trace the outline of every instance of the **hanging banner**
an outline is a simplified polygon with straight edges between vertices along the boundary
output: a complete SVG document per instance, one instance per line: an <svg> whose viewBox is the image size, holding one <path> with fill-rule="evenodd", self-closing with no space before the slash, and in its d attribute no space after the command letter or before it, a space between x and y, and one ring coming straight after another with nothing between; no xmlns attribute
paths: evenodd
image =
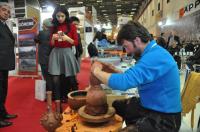
<svg viewBox="0 0 200 132"><path fill-rule="evenodd" d="M181 18L181 17L189 15L199 10L200 10L200 0L191 0L189 4L179 10L179 18Z"/></svg>
<svg viewBox="0 0 200 132"><path fill-rule="evenodd" d="M36 45L34 41L34 39L38 32L38 23L36 19L34 18L28 18L24 19L19 19L18 21L19 29L19 42L18 46L19 56L19 63L18 74L21 75L38 75L37 60L37 50Z"/></svg>

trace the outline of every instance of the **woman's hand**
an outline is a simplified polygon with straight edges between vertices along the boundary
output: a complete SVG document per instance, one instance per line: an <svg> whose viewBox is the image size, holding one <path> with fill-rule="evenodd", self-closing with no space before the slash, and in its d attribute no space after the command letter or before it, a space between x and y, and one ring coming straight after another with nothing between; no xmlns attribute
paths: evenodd
<svg viewBox="0 0 200 132"><path fill-rule="evenodd" d="M74 40L69 37L69 36L65 34L62 36L62 40L65 41L69 42L70 44L74 45Z"/></svg>
<svg viewBox="0 0 200 132"><path fill-rule="evenodd" d="M52 40L58 40L59 37L58 34L53 34L52 36Z"/></svg>
<svg viewBox="0 0 200 132"><path fill-rule="evenodd" d="M71 39L68 35L64 34L62 37L63 42L64 41L68 41L69 43L69 39Z"/></svg>

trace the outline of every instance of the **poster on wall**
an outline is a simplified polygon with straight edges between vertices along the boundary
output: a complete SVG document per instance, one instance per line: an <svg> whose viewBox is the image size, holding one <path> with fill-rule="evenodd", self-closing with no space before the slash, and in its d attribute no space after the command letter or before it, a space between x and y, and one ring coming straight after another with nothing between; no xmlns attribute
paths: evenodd
<svg viewBox="0 0 200 132"><path fill-rule="evenodd" d="M34 39L38 32L38 23L36 19L34 18L27 18L25 19L20 19L18 20L19 28L19 39L18 37L19 43L18 42L19 59L18 74L21 75L36 75L38 74L37 63L37 49L35 44Z"/></svg>

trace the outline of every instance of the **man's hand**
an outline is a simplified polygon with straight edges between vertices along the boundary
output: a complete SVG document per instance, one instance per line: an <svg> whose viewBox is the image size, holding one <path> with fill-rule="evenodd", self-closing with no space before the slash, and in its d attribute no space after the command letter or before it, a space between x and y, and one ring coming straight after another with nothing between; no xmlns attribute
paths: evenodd
<svg viewBox="0 0 200 132"><path fill-rule="evenodd" d="M94 61L93 65L92 63L91 71L93 75L94 77L95 75L94 81L92 76L91 75L91 80L93 80L93 82L96 82L92 84L94 85L98 84L99 85L102 81L102 83L107 85L108 84L108 80L111 75L112 74L102 71L103 69L103 64L97 61Z"/></svg>
<svg viewBox="0 0 200 132"><path fill-rule="evenodd" d="M91 71L95 76L97 72L102 70L103 68L103 66L100 62L96 61L92 64Z"/></svg>

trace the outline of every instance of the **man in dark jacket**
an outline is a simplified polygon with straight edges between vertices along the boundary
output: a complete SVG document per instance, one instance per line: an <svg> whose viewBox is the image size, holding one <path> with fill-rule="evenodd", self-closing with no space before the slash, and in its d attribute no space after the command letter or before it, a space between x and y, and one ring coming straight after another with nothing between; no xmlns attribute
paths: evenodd
<svg viewBox="0 0 200 132"><path fill-rule="evenodd" d="M15 69L15 58L14 49L15 39L12 33L8 27L5 22L10 16L10 9L11 9L7 3L0 2L0 128L12 125L12 122L6 121L6 119L16 118L18 116L9 114L8 113L5 107L6 98L7 94L8 82L8 72Z"/></svg>
<svg viewBox="0 0 200 132"><path fill-rule="evenodd" d="M191 70L194 71L194 69L193 65L196 64L200 64L200 47L194 54L194 55L189 57L186 62L186 63Z"/></svg>
<svg viewBox="0 0 200 132"><path fill-rule="evenodd" d="M156 41L158 45L159 45L166 49L167 48L167 44L163 36L164 36L164 33L161 33L160 37L158 37Z"/></svg>

